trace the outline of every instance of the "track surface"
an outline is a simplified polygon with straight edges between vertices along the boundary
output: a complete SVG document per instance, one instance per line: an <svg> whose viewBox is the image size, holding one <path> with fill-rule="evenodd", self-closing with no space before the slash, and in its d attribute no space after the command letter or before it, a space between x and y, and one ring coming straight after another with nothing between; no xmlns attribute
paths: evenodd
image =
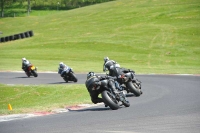
<svg viewBox="0 0 200 133"><path fill-rule="evenodd" d="M0 122L0 133L76 133L122 133L192 133L199 133L200 131L200 76L189 76L167 75L137 75L137 78L142 81L142 89L144 93L139 97L135 97L130 94L128 98L131 104L131 106L127 108L123 107L118 110L113 111L108 108L106 108L102 105L79 110L74 110L64 113L31 118L14 120L12 121ZM35 78L28 78L22 73L4 73L0 72L0 83L7 84L69 84L63 82L62 78L58 74L52 73L51 74L39 73L39 77ZM75 84L84 83L86 74L77 74L79 81Z"/></svg>

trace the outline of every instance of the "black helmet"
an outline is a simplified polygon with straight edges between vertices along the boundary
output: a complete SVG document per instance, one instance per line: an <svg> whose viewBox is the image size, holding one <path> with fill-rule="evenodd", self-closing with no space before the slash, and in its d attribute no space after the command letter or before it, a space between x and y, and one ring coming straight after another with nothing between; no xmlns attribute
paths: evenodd
<svg viewBox="0 0 200 133"><path fill-rule="evenodd" d="M89 72L87 75L87 79L89 79L91 77L95 76L95 73L93 72Z"/></svg>

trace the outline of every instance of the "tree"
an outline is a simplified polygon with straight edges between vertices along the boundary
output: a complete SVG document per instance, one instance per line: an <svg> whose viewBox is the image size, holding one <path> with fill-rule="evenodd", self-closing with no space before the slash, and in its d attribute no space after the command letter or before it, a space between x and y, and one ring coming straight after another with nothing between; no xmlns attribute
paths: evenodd
<svg viewBox="0 0 200 133"><path fill-rule="evenodd" d="M31 0L28 0L28 10L27 8L28 15L28 17L31 10L30 1Z"/></svg>
<svg viewBox="0 0 200 133"><path fill-rule="evenodd" d="M4 10L5 6L7 6L13 2L13 0L0 0L0 4L1 12L1 17L4 17Z"/></svg>

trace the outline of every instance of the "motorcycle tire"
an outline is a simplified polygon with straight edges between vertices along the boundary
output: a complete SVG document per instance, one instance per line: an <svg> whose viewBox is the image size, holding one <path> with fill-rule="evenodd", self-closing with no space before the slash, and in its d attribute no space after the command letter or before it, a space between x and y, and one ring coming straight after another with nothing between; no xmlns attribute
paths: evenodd
<svg viewBox="0 0 200 133"><path fill-rule="evenodd" d="M112 98L112 95L109 91L105 90L101 93L101 95L103 100L105 104L109 106L112 110L117 110L119 108L118 101L116 99Z"/></svg>
<svg viewBox="0 0 200 133"><path fill-rule="evenodd" d="M37 77L38 75L36 71L34 70L31 71L34 77Z"/></svg>
<svg viewBox="0 0 200 133"><path fill-rule="evenodd" d="M64 79L66 83L68 83L68 79L65 77L62 78Z"/></svg>
<svg viewBox="0 0 200 133"><path fill-rule="evenodd" d="M29 72L25 72L28 78L29 76L30 78L30 73Z"/></svg>
<svg viewBox="0 0 200 133"><path fill-rule="evenodd" d="M138 90L130 80L128 83L126 83L127 88L131 91L129 92L131 92L136 96L140 96L141 94L141 92L139 88Z"/></svg>
<svg viewBox="0 0 200 133"><path fill-rule="evenodd" d="M125 107L129 107L130 106L130 102L125 100L122 102Z"/></svg>
<svg viewBox="0 0 200 133"><path fill-rule="evenodd" d="M72 78L73 76L73 81L75 82L79 81L78 80L74 73L71 73Z"/></svg>

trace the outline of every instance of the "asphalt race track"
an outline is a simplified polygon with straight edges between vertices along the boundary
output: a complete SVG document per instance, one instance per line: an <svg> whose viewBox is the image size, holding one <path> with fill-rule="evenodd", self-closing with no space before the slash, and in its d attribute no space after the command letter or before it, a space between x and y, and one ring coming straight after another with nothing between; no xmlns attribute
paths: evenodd
<svg viewBox="0 0 200 133"><path fill-rule="evenodd" d="M123 107L114 111L104 107L103 105L95 106L78 110L72 110L68 112L38 117L34 117L23 119L16 119L16 120L0 122L0 133L200 133L200 76L186 75L136 75L138 79L142 81L142 86L143 94L139 97L135 97L132 95L127 95L131 105L130 107ZM65 83L63 79L56 73L39 73L38 78L27 78L24 73L0 72L0 83L3 84L53 84L60 84L67 85L73 83ZM79 80L76 84L83 84L86 78L86 74L76 74Z"/></svg>

